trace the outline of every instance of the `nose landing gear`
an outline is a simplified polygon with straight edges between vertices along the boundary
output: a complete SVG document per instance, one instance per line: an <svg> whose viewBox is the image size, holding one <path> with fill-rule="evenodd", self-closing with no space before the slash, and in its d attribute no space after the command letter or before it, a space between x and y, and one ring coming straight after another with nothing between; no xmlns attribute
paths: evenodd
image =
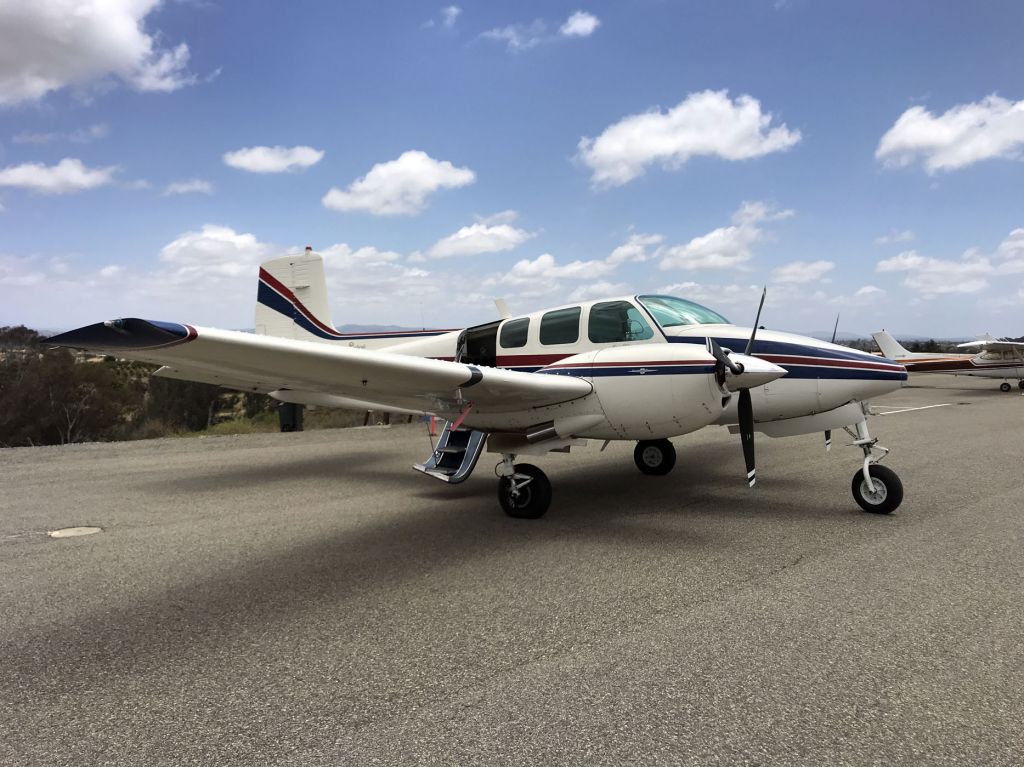
<svg viewBox="0 0 1024 767"><path fill-rule="evenodd" d="M551 483L542 470L531 464L514 464L515 454L503 454L503 462L496 467L499 479L497 492L499 503L506 514L515 518L532 519L541 518L550 506L552 495Z"/></svg>
<svg viewBox="0 0 1024 767"><path fill-rule="evenodd" d="M863 466L854 476L851 485L852 494L860 507L867 512L881 514L888 514L898 508L903 499L903 485L897 474L891 469L878 463L889 453L889 449L877 444L877 438L872 438L869 432L866 418L855 425L856 431L844 426L844 430L854 438L852 445L860 447L864 453Z"/></svg>

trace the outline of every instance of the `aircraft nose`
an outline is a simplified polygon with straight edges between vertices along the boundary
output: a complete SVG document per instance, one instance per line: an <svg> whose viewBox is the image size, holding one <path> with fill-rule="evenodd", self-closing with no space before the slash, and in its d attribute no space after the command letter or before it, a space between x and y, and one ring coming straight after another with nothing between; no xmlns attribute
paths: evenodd
<svg viewBox="0 0 1024 767"><path fill-rule="evenodd" d="M752 388L766 384L787 374L786 370L780 366L757 357L734 353L730 355L730 359L743 365L743 372L737 375L727 370L727 387L733 391L744 388Z"/></svg>

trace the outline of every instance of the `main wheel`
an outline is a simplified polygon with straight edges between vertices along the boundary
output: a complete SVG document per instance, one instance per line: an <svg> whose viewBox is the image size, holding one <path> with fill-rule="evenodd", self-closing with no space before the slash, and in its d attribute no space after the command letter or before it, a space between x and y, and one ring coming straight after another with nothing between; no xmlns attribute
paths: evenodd
<svg viewBox="0 0 1024 767"><path fill-rule="evenodd" d="M498 487L498 500L505 513L512 517L518 518L535 519L544 515L550 505L552 494L551 484L542 470L532 464L516 464L514 477L500 477ZM518 487L518 493L513 491Z"/></svg>
<svg viewBox="0 0 1024 767"><path fill-rule="evenodd" d="M634 451L634 460L637 467L642 473L650 475L664 475L671 471L676 461L676 452L672 443L667 438L658 440L647 440L638 442Z"/></svg>
<svg viewBox="0 0 1024 767"><path fill-rule="evenodd" d="M1005 393L1011 391L1011 386L1008 382L1004 382L1000 384L1000 390Z"/></svg>
<svg viewBox="0 0 1024 767"><path fill-rule="evenodd" d="M1022 390L1024 390L1024 379L1020 379L1018 382L1018 387Z"/></svg>
<svg viewBox="0 0 1024 767"><path fill-rule="evenodd" d="M871 513L888 514L895 510L901 503L903 498L903 486L897 474L886 466L875 464L870 467L871 480L874 486L874 491L869 490L863 469L859 470L854 476L852 482L852 492L855 499L863 510Z"/></svg>

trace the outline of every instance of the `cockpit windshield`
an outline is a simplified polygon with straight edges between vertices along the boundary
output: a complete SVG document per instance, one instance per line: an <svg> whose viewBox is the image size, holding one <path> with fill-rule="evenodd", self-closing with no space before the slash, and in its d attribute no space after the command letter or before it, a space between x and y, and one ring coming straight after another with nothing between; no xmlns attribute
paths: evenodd
<svg viewBox="0 0 1024 767"><path fill-rule="evenodd" d="M677 326L703 324L730 324L726 318L705 307L690 301L670 296L655 295L638 296L638 300L653 316L662 328Z"/></svg>

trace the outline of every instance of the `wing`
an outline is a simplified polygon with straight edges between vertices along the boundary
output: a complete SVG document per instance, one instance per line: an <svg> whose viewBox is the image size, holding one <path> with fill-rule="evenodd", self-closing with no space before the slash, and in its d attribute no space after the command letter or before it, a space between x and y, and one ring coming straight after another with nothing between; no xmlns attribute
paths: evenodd
<svg viewBox="0 0 1024 767"><path fill-rule="evenodd" d="M461 401L474 401L478 411L503 412L521 411L576 399L591 394L592 384L579 378L505 370L371 350L140 319L124 319L95 324L49 338L47 344L83 349L163 365L160 376L213 383L231 388L266 392L284 390L321 393L347 399L424 412L459 412Z"/></svg>
<svg viewBox="0 0 1024 767"><path fill-rule="evenodd" d="M969 348L987 351L1011 351L1017 349L1024 350L1024 342L1005 341L993 339L983 339L975 341L958 344L957 348Z"/></svg>

